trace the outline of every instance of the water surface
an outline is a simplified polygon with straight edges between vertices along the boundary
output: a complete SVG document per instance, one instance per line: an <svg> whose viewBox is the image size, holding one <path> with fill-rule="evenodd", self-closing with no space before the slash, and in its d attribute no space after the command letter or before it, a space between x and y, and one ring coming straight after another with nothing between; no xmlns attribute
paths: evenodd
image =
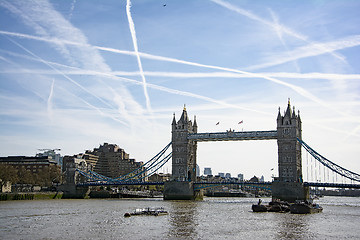
<svg viewBox="0 0 360 240"><path fill-rule="evenodd" d="M319 214L303 215L275 213L253 213L250 206L259 200L254 198L206 198L202 201L164 201L160 199L107 199L61 200L7 201L0 202L0 239L138 239L360 239L360 198L348 197L325 197L317 201L325 210ZM146 207L164 207L170 215L160 216L133 216L129 218L124 218L124 213L132 211L136 208L143 208ZM271 199L262 199L265 203Z"/></svg>

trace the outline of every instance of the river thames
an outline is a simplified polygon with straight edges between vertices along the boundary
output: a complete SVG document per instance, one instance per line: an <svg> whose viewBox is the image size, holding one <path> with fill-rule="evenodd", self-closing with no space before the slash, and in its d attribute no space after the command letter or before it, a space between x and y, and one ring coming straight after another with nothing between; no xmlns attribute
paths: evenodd
<svg viewBox="0 0 360 240"><path fill-rule="evenodd" d="M7 239L360 239L360 198L350 197L324 197L316 201L324 208L322 213L306 215L299 215L287 213L252 213L251 208L252 203L257 203L258 199L252 198L206 198L202 201L164 201L160 199L97 199L75 200L44 200L6 201L0 202L0 239ZM133 216L129 218L125 218L123 213L132 211L136 208L144 208L147 207L164 207L170 214L163 216ZM262 202L267 202L271 199L264 198Z"/></svg>

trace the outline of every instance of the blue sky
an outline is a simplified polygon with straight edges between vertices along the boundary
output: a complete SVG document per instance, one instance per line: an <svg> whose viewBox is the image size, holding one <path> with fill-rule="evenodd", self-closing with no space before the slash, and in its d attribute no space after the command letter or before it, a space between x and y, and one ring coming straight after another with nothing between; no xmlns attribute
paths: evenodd
<svg viewBox="0 0 360 240"><path fill-rule="evenodd" d="M359 71L360 53L360 1L341 0L323 1L233 1L211 0L183 1L177 0L103 1L97 0L28 1L0 0L0 155L34 155L40 148L62 148L61 154L74 155L96 147L105 142L117 144L138 161L147 161L170 142L173 112L179 119L184 105L192 119L196 116L200 132L218 132L234 129L238 131L275 130L278 107L282 112L286 109L288 98L300 114L303 124L303 140L328 159L355 172L360 172L360 75ZM264 175L267 180L273 174L277 175L277 142L263 141L198 143L198 163L201 169L212 166L213 173L230 172L233 176L243 172L246 178Z"/></svg>

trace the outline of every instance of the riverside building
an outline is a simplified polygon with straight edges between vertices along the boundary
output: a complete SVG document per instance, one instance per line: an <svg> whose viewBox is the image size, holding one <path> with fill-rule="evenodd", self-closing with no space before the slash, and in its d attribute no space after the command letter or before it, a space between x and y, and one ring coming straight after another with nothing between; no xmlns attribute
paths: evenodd
<svg viewBox="0 0 360 240"><path fill-rule="evenodd" d="M100 174L111 178L115 178L120 176L125 175L135 170L140 168L143 164L143 162L136 162L135 159L131 159L127 153L121 148L115 144L104 143L104 144L99 146L99 148L94 148L92 151L88 150L81 156L85 161L93 166L93 171L94 171ZM146 171L140 175L145 178ZM144 171L144 168L140 169Z"/></svg>

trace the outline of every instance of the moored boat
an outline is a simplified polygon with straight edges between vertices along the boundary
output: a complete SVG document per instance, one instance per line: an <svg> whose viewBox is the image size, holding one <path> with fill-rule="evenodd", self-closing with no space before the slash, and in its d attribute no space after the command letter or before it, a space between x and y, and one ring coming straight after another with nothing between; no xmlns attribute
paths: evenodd
<svg viewBox="0 0 360 240"><path fill-rule="evenodd" d="M280 212L282 213L291 211L289 209L289 203L278 200L273 200L267 205L263 205L261 200L259 198L259 200L258 204L253 204L252 207L253 212Z"/></svg>
<svg viewBox="0 0 360 240"><path fill-rule="evenodd" d="M169 213L161 207L159 208L143 208L135 209L134 212L130 213L126 213L125 212L124 217L127 217L139 215L157 216L163 215L167 215Z"/></svg>
<svg viewBox="0 0 360 240"><path fill-rule="evenodd" d="M253 204L252 207L253 212L267 212L269 210L269 206L260 204Z"/></svg>
<svg viewBox="0 0 360 240"><path fill-rule="evenodd" d="M296 214L307 214L318 213L322 212L323 208L317 204L312 203L308 201L303 201L305 202L297 202L293 204L290 205L290 212Z"/></svg>

